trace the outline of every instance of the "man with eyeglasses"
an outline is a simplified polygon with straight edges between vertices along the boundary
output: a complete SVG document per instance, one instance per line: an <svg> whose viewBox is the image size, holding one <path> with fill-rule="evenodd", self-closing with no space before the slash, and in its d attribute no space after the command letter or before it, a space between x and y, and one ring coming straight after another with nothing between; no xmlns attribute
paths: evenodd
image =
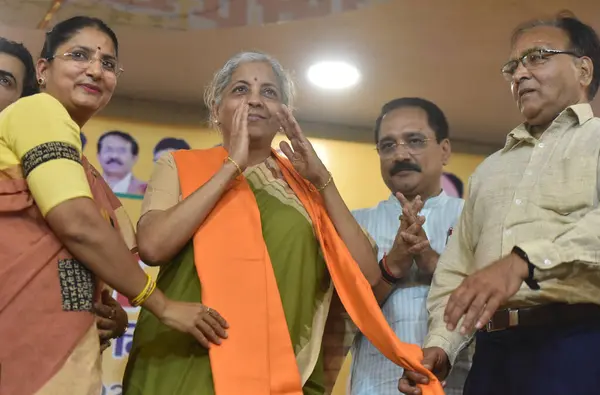
<svg viewBox="0 0 600 395"><path fill-rule="evenodd" d="M598 206L599 190L600 119L594 117L590 103L600 86L600 40L592 28L571 16L560 16L552 20L531 22L520 27L513 34L510 60L502 68L525 122L510 132L503 148L485 160L471 177L465 206L455 233L438 263L428 301L430 316L429 333L424 345L424 364L443 380L458 352L475 334L476 344L472 368L465 384L465 395L525 395L596 394L600 392L600 213ZM407 394L421 394L415 384L428 380L415 372L405 372L398 389Z"/></svg>
<svg viewBox="0 0 600 395"><path fill-rule="evenodd" d="M380 269L388 287L381 292L390 292L389 297L382 306L382 310L391 327L402 341L422 345L427 331L427 313L425 304L431 280L439 255L443 250L463 207L462 199L448 196L442 189L441 180L444 165L448 162L451 152L448 123L441 109L432 102L419 98L401 98L390 101L384 105L375 125L375 141L380 160L382 178L391 192L390 197L372 208L357 210L352 212L359 223L375 240L379 248ZM359 334L353 343L350 388L351 395L390 395L398 393L397 381L403 369L387 359L364 337ZM469 367L467 355L455 370L446 388L448 394L462 394L462 387Z"/></svg>

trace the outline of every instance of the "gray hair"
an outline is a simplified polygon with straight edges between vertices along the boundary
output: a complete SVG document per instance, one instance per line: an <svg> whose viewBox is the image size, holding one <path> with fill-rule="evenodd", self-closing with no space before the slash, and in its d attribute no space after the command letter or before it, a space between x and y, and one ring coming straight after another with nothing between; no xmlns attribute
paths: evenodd
<svg viewBox="0 0 600 395"><path fill-rule="evenodd" d="M220 70L215 73L211 82L204 92L204 102L210 113L210 121L214 121L212 110L213 105L221 103L223 91L230 84L232 75L241 64L253 62L262 62L270 64L278 82L278 86L281 92L281 102L292 109L295 92L295 87L292 79L290 75L282 66L279 61L267 54L253 51L238 53L229 59Z"/></svg>
<svg viewBox="0 0 600 395"><path fill-rule="evenodd" d="M511 45L514 46L516 42L523 33L532 28L543 26L547 26L560 29L569 37L569 49L575 53L577 57L581 57L585 56L591 59L593 66L593 73L592 80L587 90L588 100L593 100L597 93L600 87L600 38L593 28L577 19L570 11L562 11L555 18L536 20L524 23L515 29L511 38Z"/></svg>

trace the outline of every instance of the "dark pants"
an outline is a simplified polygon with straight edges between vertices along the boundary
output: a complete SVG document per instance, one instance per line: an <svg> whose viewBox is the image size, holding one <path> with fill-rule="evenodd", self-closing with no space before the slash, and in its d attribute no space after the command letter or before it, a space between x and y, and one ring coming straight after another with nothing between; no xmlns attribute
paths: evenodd
<svg viewBox="0 0 600 395"><path fill-rule="evenodd" d="M545 327L512 329L490 333L478 332L476 336L476 348L472 366L464 387L463 395L600 395L600 323L575 326L549 328Z"/></svg>

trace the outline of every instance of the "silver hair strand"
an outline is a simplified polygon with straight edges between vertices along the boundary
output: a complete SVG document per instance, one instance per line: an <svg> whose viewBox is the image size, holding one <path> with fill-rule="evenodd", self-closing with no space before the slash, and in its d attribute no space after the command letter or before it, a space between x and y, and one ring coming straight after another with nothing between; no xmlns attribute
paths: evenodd
<svg viewBox="0 0 600 395"><path fill-rule="evenodd" d="M267 54L255 51L239 52L233 56L224 64L222 68L215 73L211 82L204 92L204 102L210 113L210 121L214 121L213 117L214 115L211 110L213 105L221 103L223 92L231 81L232 76L235 71L241 64L253 62L261 62L268 63L272 68L277 80L282 97L281 98L282 103L291 108L293 107L293 101L295 93L295 87L290 75L275 58Z"/></svg>

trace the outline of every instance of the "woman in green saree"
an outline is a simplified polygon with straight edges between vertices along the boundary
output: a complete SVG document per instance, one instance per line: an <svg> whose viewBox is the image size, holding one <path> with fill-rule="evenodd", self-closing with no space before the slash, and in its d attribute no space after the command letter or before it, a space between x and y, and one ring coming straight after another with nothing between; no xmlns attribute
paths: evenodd
<svg viewBox="0 0 600 395"><path fill-rule="evenodd" d="M247 183L255 201L260 217L259 235L247 235L249 240L257 237L264 241L276 283L289 338L297 366L303 394L323 394L330 391L333 383L325 378L327 356L324 352L323 338L334 292L313 220L291 184L281 158L270 148L277 131L285 131L292 144L281 143L280 147L299 174L319 192L335 229L371 286L383 286L373 244L355 221L342 199L329 173L287 109L293 98L293 85L280 64L268 55L246 51L232 57L215 76L205 95L205 103L211 110L211 120L223 133L224 147L184 155L198 157L223 155L214 173L186 193L182 183L185 175L195 171L190 163L183 160L184 152L168 153L158 160L147 190L138 227L138 244L141 257L147 264L161 266L157 284L167 297L183 301L197 302L204 298L206 272L200 274L198 256L205 251L197 251L201 236L195 235L223 215L222 202L238 199L238 185ZM233 340L234 325L225 312L218 308L231 326L232 339L216 317L220 317L214 309L208 307L198 326L206 338L202 346L195 344L192 338L169 329L144 311L139 318L123 384L124 395L220 395L234 392L214 388L215 365L209 358L209 350ZM231 269L227 260L207 263L221 269L225 284L229 277L234 288L244 285L235 268ZM247 246L232 241L230 245L212 245L212 249L227 249L224 253L244 259ZM289 394L298 392L276 389L272 383L269 391L242 390L244 394ZM258 298L255 294L242 295L233 288L229 297L237 299L233 303L246 303L247 299ZM234 220L218 236L225 241L232 235L239 224ZM260 323L250 318L245 324L248 331ZM246 207L239 212L241 218L254 208ZM341 357L342 347L337 347L337 357ZM232 371L238 361L230 360ZM240 348L240 360L247 357ZM198 166L198 173L208 171Z"/></svg>

